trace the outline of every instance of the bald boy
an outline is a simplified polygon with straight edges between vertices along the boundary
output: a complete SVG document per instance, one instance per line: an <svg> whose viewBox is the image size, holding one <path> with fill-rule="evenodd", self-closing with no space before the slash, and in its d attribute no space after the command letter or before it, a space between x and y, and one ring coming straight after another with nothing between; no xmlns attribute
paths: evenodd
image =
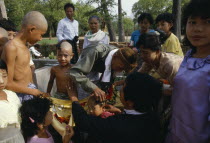
<svg viewBox="0 0 210 143"><path fill-rule="evenodd" d="M27 13L23 19L22 22L21 29L18 33L13 40L11 40L7 43L3 49L2 57L1 58L6 62L8 69L8 85L7 83L6 89L12 90L12 91L16 92L19 97L21 101L27 100L33 98L32 94L33 95L35 96L43 94L42 93L42 92L38 90L34 84L33 84L31 71L29 63L30 59L30 55L29 50L26 45L27 43L34 44L42 39L42 35L47 31L48 24L45 18L40 12L36 11L32 11L28 13Z"/></svg>
<svg viewBox="0 0 210 143"><path fill-rule="evenodd" d="M70 61L74 55L72 51L72 45L68 42L64 40L65 41L61 41L56 45L57 51L57 59L59 63L59 65L55 66L54 65L51 69L51 73L50 78L48 83L47 92L48 93L50 93L53 85L54 79L56 79L57 92L53 95L52 96L56 98L67 100L69 100L69 98L67 92L66 87L69 81L68 75L67 72L69 72L70 68L71 68Z"/></svg>
<svg viewBox="0 0 210 143"><path fill-rule="evenodd" d="M9 39L8 38L8 33L4 28L0 27L0 56L2 54L3 48L3 47L6 43L6 41L7 43Z"/></svg>

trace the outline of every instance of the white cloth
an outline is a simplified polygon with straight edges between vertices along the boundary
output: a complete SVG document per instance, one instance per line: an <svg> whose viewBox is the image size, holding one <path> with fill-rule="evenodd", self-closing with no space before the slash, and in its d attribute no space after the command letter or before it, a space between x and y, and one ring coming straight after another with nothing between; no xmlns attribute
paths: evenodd
<svg viewBox="0 0 210 143"><path fill-rule="evenodd" d="M125 113L128 114L134 115L138 115L145 114L140 112L139 112L135 110L132 110L124 109Z"/></svg>
<svg viewBox="0 0 210 143"><path fill-rule="evenodd" d="M66 39L72 40L75 36L78 36L79 31L78 29L79 25L78 21L74 20L72 21L66 17L66 18L63 19L59 21L57 29L56 35L58 39L58 41L60 41Z"/></svg>
<svg viewBox="0 0 210 143"><path fill-rule="evenodd" d="M41 56L41 53L40 52L36 50L34 46L33 46L29 48L29 51L36 56Z"/></svg>
<svg viewBox="0 0 210 143"><path fill-rule="evenodd" d="M1 128L5 128L10 124L15 124L18 128L20 125L20 117L18 113L19 108L21 105L20 101L18 97L15 92L13 92L5 89L3 90L7 95L7 100L0 100L0 110L1 108L0 115L0 130Z"/></svg>
<svg viewBox="0 0 210 143"><path fill-rule="evenodd" d="M87 46L94 45L98 45L100 43L105 44L109 44L109 39L108 34L100 30L96 33L92 34L91 31L88 31L85 36L83 45L83 49L87 47Z"/></svg>
<svg viewBox="0 0 210 143"><path fill-rule="evenodd" d="M110 51L106 59L105 60L105 70L103 74L102 80L100 81L105 82L110 82L111 74L111 64L112 58L114 54L114 53L118 51L118 49L113 49L115 50Z"/></svg>
<svg viewBox="0 0 210 143"><path fill-rule="evenodd" d="M13 125L9 125L11 126L7 126L7 128L0 128L0 143L25 143L24 139L19 128L17 128Z"/></svg>

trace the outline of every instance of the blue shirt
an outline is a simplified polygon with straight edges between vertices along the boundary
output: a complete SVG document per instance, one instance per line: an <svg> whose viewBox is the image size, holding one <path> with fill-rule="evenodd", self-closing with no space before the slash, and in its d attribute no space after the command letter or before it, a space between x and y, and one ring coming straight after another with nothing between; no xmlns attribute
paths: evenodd
<svg viewBox="0 0 210 143"><path fill-rule="evenodd" d="M136 47L136 45L139 39L140 35L141 35L140 30L137 30L133 32L131 36L131 41L135 42L134 43L134 45L132 46ZM152 29L150 29L149 32L154 32L154 30Z"/></svg>

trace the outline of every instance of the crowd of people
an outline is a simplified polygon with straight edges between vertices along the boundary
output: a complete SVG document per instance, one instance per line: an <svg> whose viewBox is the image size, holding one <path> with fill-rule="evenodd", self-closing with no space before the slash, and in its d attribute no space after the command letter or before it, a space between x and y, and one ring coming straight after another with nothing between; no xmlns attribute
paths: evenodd
<svg viewBox="0 0 210 143"><path fill-rule="evenodd" d="M90 16L88 23L90 29L85 36L82 53L78 54L77 44L78 40L79 23L73 18L75 9L73 4L68 3L63 7L67 16L58 23L57 33L58 41L56 46L57 50L57 59L59 64L51 68L49 81L47 87L47 91L40 91L34 83L33 76L33 66L28 45L34 45L41 40L48 28L48 24L43 14L37 11L28 12L24 17L21 24L20 30L17 32L10 20L4 20L0 21L0 103L1 110L0 115L0 143L52 143L56 142L61 143L125 143L129 142L134 143L210 143L210 105L209 88L210 82L208 76L209 72L210 38L210 0L191 0L184 8L182 16L185 33L185 43L191 48L187 53L183 53L179 40L173 33L173 26L174 20L172 14L166 13L159 14L154 21L151 14L147 13L142 13L138 18L139 29L132 33L129 47L119 48L109 45L109 38L108 34L100 29L100 18L97 16ZM54 98L64 101L72 101L72 114L68 124L63 125L55 116L55 111L52 100ZM113 95L113 86L121 86L119 98L122 106L118 108L109 101ZM87 97L86 110L81 105L78 94L86 94ZM115 82L115 78L119 73L126 75L126 79ZM55 94L51 95L52 85L56 81L57 90ZM150 26L156 24L155 30ZM72 124L72 116L76 125ZM55 131L50 130L51 126Z"/></svg>

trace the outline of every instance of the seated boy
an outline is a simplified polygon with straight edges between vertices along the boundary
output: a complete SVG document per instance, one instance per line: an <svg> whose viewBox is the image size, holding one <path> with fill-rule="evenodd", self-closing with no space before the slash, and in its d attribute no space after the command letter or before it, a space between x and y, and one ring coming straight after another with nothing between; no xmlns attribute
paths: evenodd
<svg viewBox="0 0 210 143"><path fill-rule="evenodd" d="M51 69L51 73L50 78L48 83L47 92L48 93L50 93L53 85L54 79L56 79L57 92L52 96L56 98L69 100L69 99L66 88L68 81L67 74L71 68L70 61L72 58L74 54L72 52L72 47L70 43L66 41L61 41L56 45L57 49L57 59L59 63L59 65L55 66L54 65Z"/></svg>
<svg viewBox="0 0 210 143"><path fill-rule="evenodd" d="M168 38L167 39L162 46L162 49L160 49L164 52L171 53L177 54L175 55L183 56L183 52L178 39L171 31L173 28L173 15L170 13L161 13L163 14L159 14L156 19L157 28L163 31L167 34Z"/></svg>
<svg viewBox="0 0 210 143"><path fill-rule="evenodd" d="M159 122L158 117L156 111L159 98L162 94L162 85L159 81L148 75L136 72L133 72L126 77L125 83L121 91L120 96L121 101L124 106L124 114L120 114L109 117L105 119L93 116L87 114L78 102L76 84L70 84L73 85L68 87L68 94L73 103L72 104L72 111L75 122L80 131L83 131L94 136L98 139L103 143L141 143L139 142L146 143L153 143L157 142L159 131Z"/></svg>
<svg viewBox="0 0 210 143"><path fill-rule="evenodd" d="M42 39L42 35L46 32L48 26L47 22L45 18L40 12L36 11L32 11L28 13L27 13L24 18L22 22L21 29L15 37L14 39L9 41L5 46L3 50L2 57L1 57L6 63L8 67L8 83L6 88L10 90L15 91L19 97L21 101L27 100L34 97L32 95L36 96L42 94L42 92L37 89L36 88L32 81L32 76L30 67L29 63L30 59L30 55L29 50L26 45L27 43L34 44Z"/></svg>
<svg viewBox="0 0 210 143"><path fill-rule="evenodd" d="M3 49L3 48L6 43L7 41L8 43L8 35L7 31L3 28L0 27L0 56L1 56Z"/></svg>

